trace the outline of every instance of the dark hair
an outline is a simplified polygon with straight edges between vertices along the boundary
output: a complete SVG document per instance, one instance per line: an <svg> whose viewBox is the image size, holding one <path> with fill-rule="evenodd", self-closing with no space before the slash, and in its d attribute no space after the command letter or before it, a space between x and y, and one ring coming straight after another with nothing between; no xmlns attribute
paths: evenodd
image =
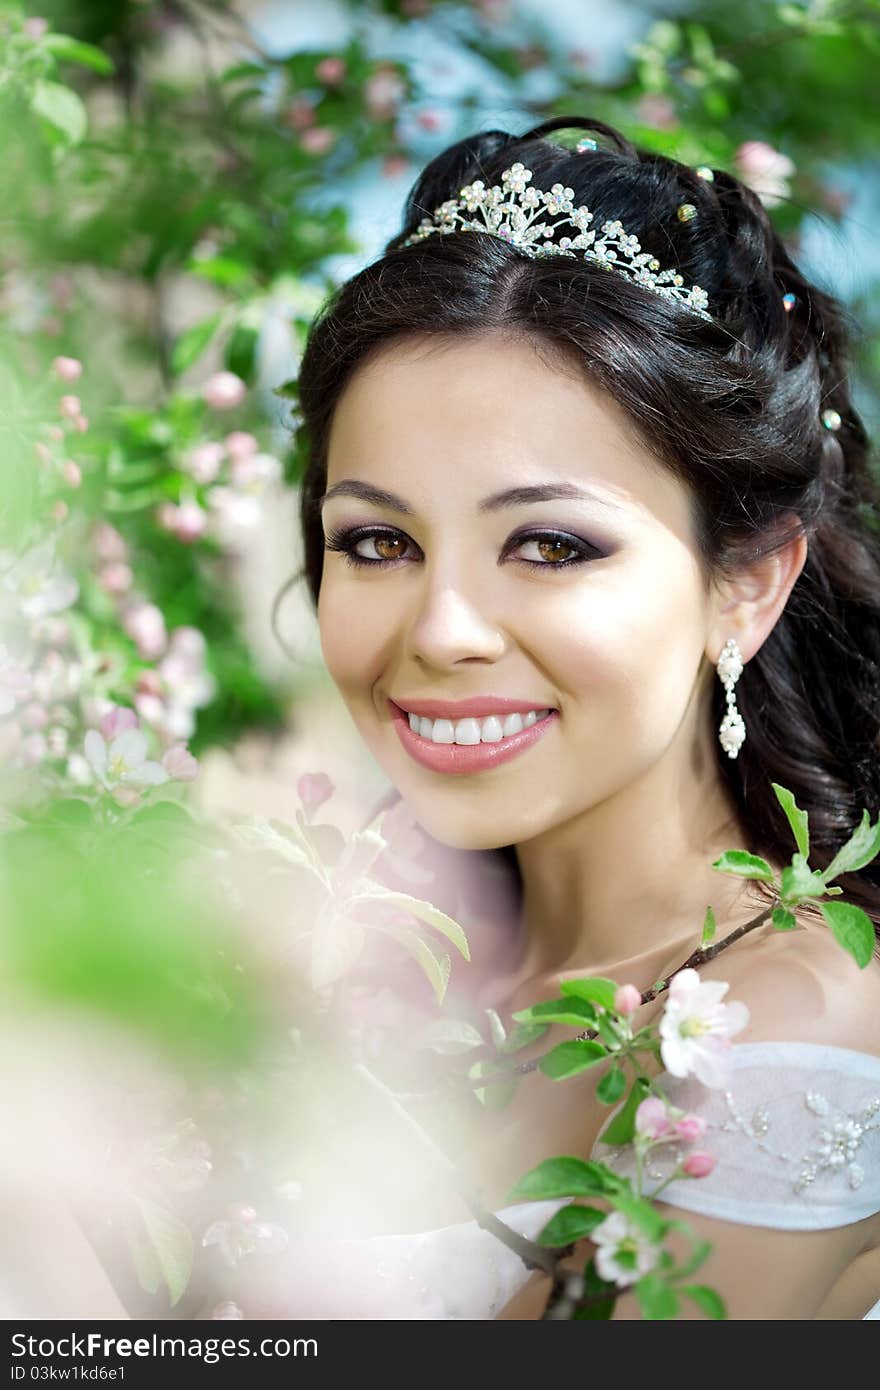
<svg viewBox="0 0 880 1390"><path fill-rule="evenodd" d="M518 136L493 129L450 146L429 163L409 194L402 229L377 260L334 291L311 327L298 376L299 442L305 458L300 509L307 583L316 606L323 568L323 534L317 507L326 485L327 444L334 410L352 373L393 341L413 334L473 337L499 331L529 339L577 364L590 382L613 394L653 453L690 491L703 576L729 577L746 563L781 548L803 529L808 539L808 556L780 617L735 688L748 737L735 760L717 748L720 774L750 840L747 849L787 864L794 848L793 835L770 782L785 785L809 814L811 864L824 869L867 811L874 817L880 801L880 542L876 528L877 481L870 470L867 434L850 398L845 357L848 326L841 302L808 282L794 264L756 194L729 173L715 169L711 181L671 158L638 147L600 120L559 117ZM580 257L528 258L496 237L463 232L431 236L405 249L402 244L424 216L478 177L490 187L515 160L533 171L533 187L568 186L594 212L594 227L617 218L659 262L705 290L713 321ZM880 862L838 879L846 898L863 906L880 929ZM582 154L543 137L559 129L588 129L608 142ZM714 682L715 728L725 710L722 682ZM838 431L824 427L821 414L831 408L842 418ZM697 217L683 222L675 215L683 201L696 205ZM497 852L515 863L510 846ZM787 311L782 295L797 296Z"/></svg>

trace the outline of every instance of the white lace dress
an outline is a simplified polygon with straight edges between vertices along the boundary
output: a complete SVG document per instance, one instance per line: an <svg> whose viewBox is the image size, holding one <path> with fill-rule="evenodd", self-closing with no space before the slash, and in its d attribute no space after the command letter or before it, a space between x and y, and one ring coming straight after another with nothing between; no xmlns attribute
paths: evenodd
<svg viewBox="0 0 880 1390"><path fill-rule="evenodd" d="M880 1211L880 1058L848 1049L793 1042L733 1044L729 1090L709 1090L692 1079L659 1078L672 1103L703 1115L708 1127L703 1146L718 1156L717 1166L707 1178L674 1181L665 1189L661 1200L685 1210L741 1224L788 1230L819 1230L852 1224ZM492 1319L531 1277L518 1257L472 1220L426 1232L344 1241L346 1273L355 1287L371 1291L369 1316L401 1319ZM565 1199L518 1204L496 1214L521 1235L534 1238ZM598 1141L592 1156L630 1177L633 1173L632 1148L612 1149ZM648 1192L669 1172L677 1151L663 1145L650 1165ZM864 1317L880 1319L880 1287L875 1304Z"/></svg>

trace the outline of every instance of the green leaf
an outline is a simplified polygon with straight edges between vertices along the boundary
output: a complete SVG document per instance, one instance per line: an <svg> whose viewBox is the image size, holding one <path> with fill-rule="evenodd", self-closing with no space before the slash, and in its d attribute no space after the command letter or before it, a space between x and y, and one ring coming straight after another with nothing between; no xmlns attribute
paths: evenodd
<svg viewBox="0 0 880 1390"><path fill-rule="evenodd" d="M65 34L52 33L46 35L42 41L42 47L51 52L56 59L70 62L87 67L103 75L110 75L116 70L110 57L101 49Z"/></svg>
<svg viewBox="0 0 880 1390"><path fill-rule="evenodd" d="M504 1078L498 1078L492 1081L485 1087L474 1087L474 1093L477 1099L488 1109L501 1109L509 1103L518 1086L520 1077L514 1075ZM479 1080L485 1077L490 1077L498 1071L493 1061L482 1060L474 1063L468 1070L468 1077L472 1080Z"/></svg>
<svg viewBox="0 0 880 1390"><path fill-rule="evenodd" d="M584 978L574 978L561 981L559 987L562 995L579 998L598 1005L605 1009L612 1010L614 1006L614 999L618 986L615 981L602 977L588 977Z"/></svg>
<svg viewBox="0 0 880 1390"><path fill-rule="evenodd" d="M790 930L796 928L798 924L795 915L788 909L780 906L773 909L772 916L773 925L778 930Z"/></svg>
<svg viewBox="0 0 880 1390"><path fill-rule="evenodd" d="M422 1029L415 1039L416 1048L430 1049L444 1055L454 1055L464 1053L476 1047L485 1045L485 1041L476 1027L464 1020L448 1019L438 1019L432 1021Z"/></svg>
<svg viewBox="0 0 880 1390"><path fill-rule="evenodd" d="M88 121L85 106L77 94L71 88L40 78L35 84L31 98L31 108L64 136L71 145L79 143L87 133Z"/></svg>
<svg viewBox="0 0 880 1390"><path fill-rule="evenodd" d="M783 905L791 906L806 898L824 896L826 887L823 873L811 870L804 856L798 852L792 856L792 864L781 871L780 888Z"/></svg>
<svg viewBox="0 0 880 1390"><path fill-rule="evenodd" d="M597 1016L593 1006L584 999L573 997L567 1000L563 998L556 1000L546 1001L515 1012L512 1016L517 1022L526 1023L536 1022L559 1023L580 1028L595 1025Z"/></svg>
<svg viewBox="0 0 880 1390"><path fill-rule="evenodd" d="M455 946L466 960L470 960L469 948L463 928L455 921L430 903L396 891L385 891L366 894L360 894L352 898L352 902L371 902L380 901L399 908L438 930ZM365 836L374 832L362 832Z"/></svg>
<svg viewBox="0 0 880 1390"><path fill-rule="evenodd" d="M498 1013L493 1008L486 1008L484 1011L489 1023L491 1040L497 1051L503 1048L507 1035L506 1030Z"/></svg>
<svg viewBox="0 0 880 1390"><path fill-rule="evenodd" d="M622 1069L618 1066L613 1066L599 1082L597 1089L597 1096L603 1104L613 1104L618 1101L626 1088L626 1078Z"/></svg>
<svg viewBox="0 0 880 1390"><path fill-rule="evenodd" d="M725 851L711 866L718 871L747 878L760 880L773 881L774 875L772 868L763 858L741 850Z"/></svg>
<svg viewBox="0 0 880 1390"><path fill-rule="evenodd" d="M616 1146L630 1143L635 1133L635 1115L638 1107L650 1092L650 1083L639 1077L633 1084L625 1103L617 1115L613 1116L600 1137L602 1143Z"/></svg>
<svg viewBox="0 0 880 1390"><path fill-rule="evenodd" d="M249 385L253 385L256 367L256 356L259 334L256 328L239 322L230 335L224 351L224 364L226 368L242 378Z"/></svg>
<svg viewBox="0 0 880 1390"><path fill-rule="evenodd" d="M335 911L321 913L310 939L309 966L309 982L315 990L324 989L335 983L352 968L361 955L365 937L364 928L357 923L347 920Z"/></svg>
<svg viewBox="0 0 880 1390"><path fill-rule="evenodd" d="M675 1268L673 1277L677 1280L688 1278L706 1260L712 1249L711 1243L707 1241L694 1241L694 1234L692 1228L685 1222L681 1222L674 1219L669 1222L669 1228L680 1230L686 1235L693 1245L692 1251L682 1264Z"/></svg>
<svg viewBox="0 0 880 1390"><path fill-rule="evenodd" d="M380 929L398 941L418 963L425 973L435 993L438 1003L442 1004L448 984L451 968L451 963L448 954L437 955L431 945L415 931L405 927L383 925Z"/></svg>
<svg viewBox="0 0 880 1390"><path fill-rule="evenodd" d="M193 1264L193 1239L188 1226L171 1211L145 1198L135 1198L143 1222L149 1243L158 1261L162 1276L168 1290L172 1308L179 1300L188 1286Z"/></svg>
<svg viewBox="0 0 880 1390"><path fill-rule="evenodd" d="M715 936L716 928L716 921L713 909L710 904L707 908L703 924L701 938L701 947L704 947L710 943Z"/></svg>
<svg viewBox="0 0 880 1390"><path fill-rule="evenodd" d="M808 816L807 812L798 808L793 793L779 784L771 782L772 788L785 813L795 837L798 850L806 859L809 855L809 835Z"/></svg>
<svg viewBox="0 0 880 1390"><path fill-rule="evenodd" d="M617 1209L623 1212L631 1222L639 1226L651 1241L659 1243L668 1228L668 1223L657 1211L649 1200L622 1189L610 1198Z"/></svg>
<svg viewBox="0 0 880 1390"><path fill-rule="evenodd" d="M669 1286L661 1276L655 1273L648 1273L634 1285L634 1290L639 1301L643 1317L647 1320L667 1320L675 1317L679 1309L679 1299L676 1291Z"/></svg>
<svg viewBox="0 0 880 1390"><path fill-rule="evenodd" d="M593 1161L588 1161L572 1156L558 1156L543 1161L530 1170L517 1181L508 1193L506 1201L511 1202L519 1199L538 1200L569 1196L576 1197L604 1197L621 1190L623 1182L604 1165Z"/></svg>
<svg viewBox="0 0 880 1390"><path fill-rule="evenodd" d="M537 1243L548 1246L559 1247L571 1244L591 1234L595 1227L606 1219L607 1213L597 1208L572 1203L558 1211L548 1222L536 1237Z"/></svg>
<svg viewBox="0 0 880 1390"><path fill-rule="evenodd" d="M872 827L868 810L863 810L861 821L849 840L841 848L821 875L825 882L829 882L843 873L856 871L872 861L880 851L880 814L876 823Z"/></svg>
<svg viewBox="0 0 880 1390"><path fill-rule="evenodd" d="M516 1024L516 1026L511 1030L499 1051L505 1055L509 1055L521 1050L546 1035L549 1030L549 1024Z"/></svg>
<svg viewBox="0 0 880 1390"><path fill-rule="evenodd" d="M542 1057L538 1064L541 1071L552 1079L561 1080L576 1075L594 1065L607 1056L606 1048L596 1041L574 1039L557 1045Z"/></svg>
<svg viewBox="0 0 880 1390"><path fill-rule="evenodd" d="M278 831L267 819L255 816L234 824L233 829L237 838L247 844L272 851L291 864L306 868L320 877L312 858L306 849Z"/></svg>
<svg viewBox="0 0 880 1390"><path fill-rule="evenodd" d="M875 932L871 919L863 909L852 903L820 902L819 907L835 938L841 946L851 954L861 968L865 968L871 960L876 946Z"/></svg>
<svg viewBox="0 0 880 1390"><path fill-rule="evenodd" d="M222 311L218 311L185 331L177 339L171 355L171 365L173 373L179 376L195 363L207 348L218 329L222 316Z"/></svg>
<svg viewBox="0 0 880 1390"><path fill-rule="evenodd" d="M709 1287L700 1285L685 1285L681 1287L681 1292L691 1298L694 1303L712 1319L722 1320L727 1318L726 1306L718 1293Z"/></svg>
<svg viewBox="0 0 880 1390"><path fill-rule="evenodd" d="M584 1297L601 1299L603 1294L607 1293L607 1299L577 1310L573 1315L573 1320L608 1320L612 1316L618 1294L618 1290L614 1284L602 1279L595 1268L595 1258L591 1258L584 1268Z"/></svg>

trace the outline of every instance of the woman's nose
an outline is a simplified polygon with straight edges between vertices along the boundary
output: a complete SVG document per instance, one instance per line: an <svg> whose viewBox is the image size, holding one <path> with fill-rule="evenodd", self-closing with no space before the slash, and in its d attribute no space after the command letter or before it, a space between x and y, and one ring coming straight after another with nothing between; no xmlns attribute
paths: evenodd
<svg viewBox="0 0 880 1390"><path fill-rule="evenodd" d="M497 660L505 649L505 639L502 632L475 600L462 592L461 588L446 583L431 586L425 591L422 602L409 630L410 655L432 666L445 666L470 658Z"/></svg>

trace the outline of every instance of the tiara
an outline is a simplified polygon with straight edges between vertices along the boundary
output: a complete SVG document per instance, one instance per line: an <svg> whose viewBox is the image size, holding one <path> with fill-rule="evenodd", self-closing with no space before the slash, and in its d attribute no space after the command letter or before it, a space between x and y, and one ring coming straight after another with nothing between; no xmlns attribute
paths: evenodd
<svg viewBox="0 0 880 1390"><path fill-rule="evenodd" d="M487 189L480 179L462 188L459 198L443 202L401 245L407 248L434 233L446 234L460 230L486 232L500 238L531 258L555 255L574 257L582 250L583 258L631 279L665 298L676 300L704 319L711 321L706 292L698 286L685 287L682 275L671 269L661 270L659 261L642 249L636 236L627 233L619 220L603 222L600 234L589 227L594 215L586 206L573 208L574 189L555 183L548 192L528 186L533 172L518 162L502 172L501 183ZM566 225L576 228L577 237L562 236L558 242L550 238L557 228ZM543 212L560 216L554 221L534 221ZM462 214L480 212L482 222Z"/></svg>

